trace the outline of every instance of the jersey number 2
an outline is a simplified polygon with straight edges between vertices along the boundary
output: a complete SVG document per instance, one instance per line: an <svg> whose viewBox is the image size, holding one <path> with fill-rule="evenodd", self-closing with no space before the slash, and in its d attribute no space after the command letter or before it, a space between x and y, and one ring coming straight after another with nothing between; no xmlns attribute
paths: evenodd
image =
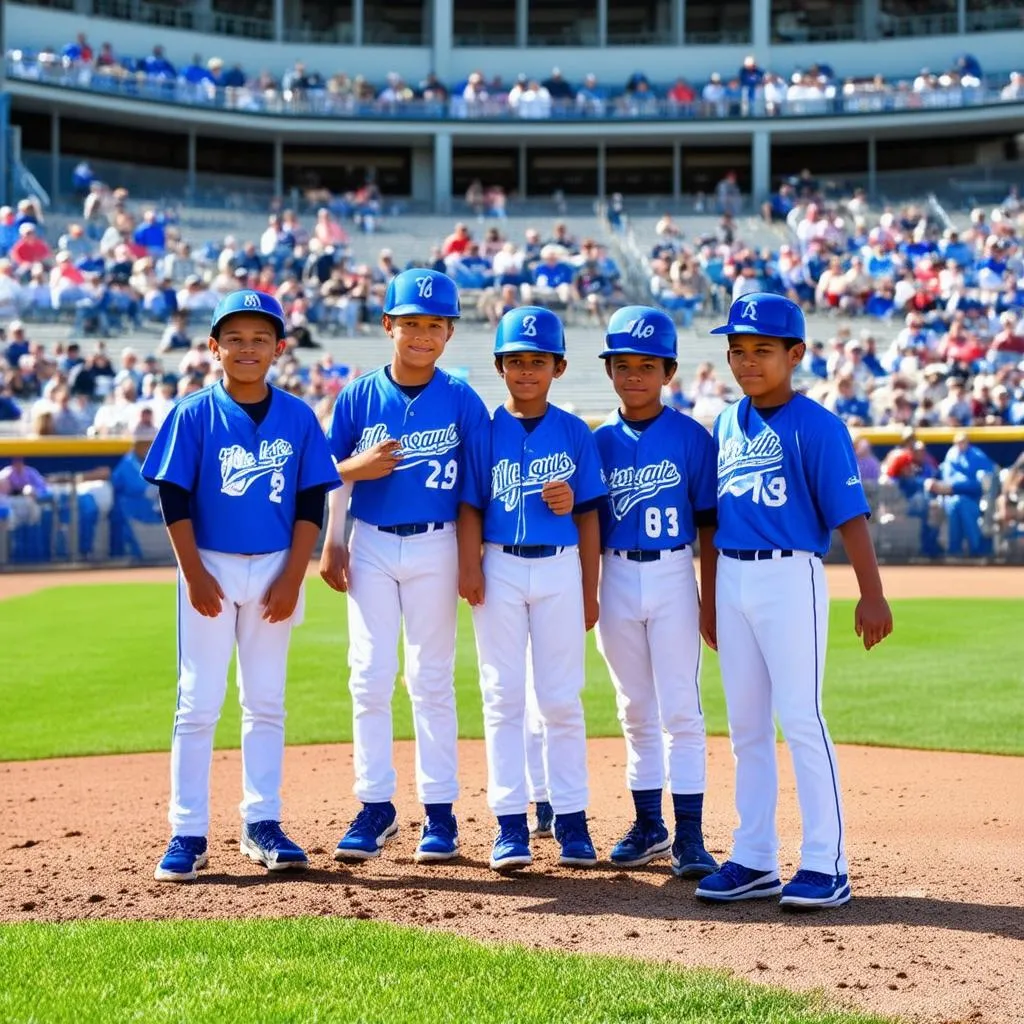
<svg viewBox="0 0 1024 1024"><path fill-rule="evenodd" d="M284 474L279 471L275 471L271 474L270 481L270 488L269 501L280 504L282 501L282 493L285 487L286 482Z"/></svg>
<svg viewBox="0 0 1024 1024"><path fill-rule="evenodd" d="M677 537L679 532L678 509L671 507L664 510L664 517L661 509L654 507L650 507L645 510L645 529L647 536L654 538L660 537L664 528L665 534L670 537Z"/></svg>
<svg viewBox="0 0 1024 1024"><path fill-rule="evenodd" d="M443 468L440 462L436 460L429 460L428 465L431 471L426 481L425 486L432 489L452 490L457 482L458 464L456 460L451 460L446 463Z"/></svg>

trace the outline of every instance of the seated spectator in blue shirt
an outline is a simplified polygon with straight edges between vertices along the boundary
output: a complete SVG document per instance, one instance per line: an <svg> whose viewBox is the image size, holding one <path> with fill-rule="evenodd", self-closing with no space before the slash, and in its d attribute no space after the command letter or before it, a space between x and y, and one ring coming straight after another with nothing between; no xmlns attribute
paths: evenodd
<svg viewBox="0 0 1024 1024"><path fill-rule="evenodd" d="M888 277L884 277L875 281L873 290L865 302L864 311L867 316L880 319L889 319L895 311L895 288L892 279Z"/></svg>
<svg viewBox="0 0 1024 1024"><path fill-rule="evenodd" d="M583 115L603 116L607 105L607 90L599 84L595 75L591 73L586 75L583 85L576 94L576 104L578 112Z"/></svg>
<svg viewBox="0 0 1024 1024"><path fill-rule="evenodd" d="M133 528L133 523L156 525L162 522L159 500L158 488L145 480L140 469L156 435L152 408L142 407L138 421L132 432L133 446L118 462L111 473L110 480L114 493L114 500L110 515L111 543L111 555L117 557L127 554L139 560L144 556Z"/></svg>
<svg viewBox="0 0 1024 1024"><path fill-rule="evenodd" d="M863 345L862 362L874 377L887 377L887 372L882 365L877 353L877 343L875 337L867 331L862 331L861 340Z"/></svg>
<svg viewBox="0 0 1024 1024"><path fill-rule="evenodd" d="M174 78L176 74L174 66L165 58L163 47L158 45L153 48L152 54L143 59L141 63L141 69L151 78Z"/></svg>
<svg viewBox="0 0 1024 1024"><path fill-rule="evenodd" d="M95 179L95 175L89 163L83 160L78 163L73 170L72 175L72 181L75 192L82 197L88 194Z"/></svg>
<svg viewBox="0 0 1024 1024"><path fill-rule="evenodd" d="M8 385L2 385L0 388L0 421L12 422L21 420L22 415L22 411L10 391Z"/></svg>
<svg viewBox="0 0 1024 1024"><path fill-rule="evenodd" d="M196 86L211 80L211 76L209 70L203 62L201 56L197 54L194 56L190 65L186 67L182 73L182 77L186 83Z"/></svg>
<svg viewBox="0 0 1024 1024"><path fill-rule="evenodd" d="M135 243L145 247L151 255L162 255L166 247L165 224L162 215L158 215L154 209L149 208L144 211L142 223L135 229L133 237Z"/></svg>
<svg viewBox="0 0 1024 1024"><path fill-rule="evenodd" d="M865 256L865 270L870 277L875 278L886 276L892 277L896 270L896 264L892 253L885 250L882 245L874 245Z"/></svg>
<svg viewBox="0 0 1024 1024"><path fill-rule="evenodd" d="M483 289L489 287L493 282L494 277L490 261L480 254L478 243L472 242L462 254L454 255L448 258L452 263L452 276L460 288L477 289Z"/></svg>
<svg viewBox="0 0 1024 1024"><path fill-rule="evenodd" d="M872 425L870 405L867 399L860 396L856 393L854 381L850 376L842 376L837 379L836 386L836 395L834 399L832 411L845 422L860 425Z"/></svg>
<svg viewBox="0 0 1024 1024"><path fill-rule="evenodd" d="M972 446L966 432L960 431L954 437L954 442L940 466L939 481L929 481L925 486L931 493L943 495L948 523L948 554L961 556L965 540L971 557L983 556L991 551L990 541L981 532L981 501L984 496L984 479L995 472L996 468L989 457L979 449Z"/></svg>
<svg viewBox="0 0 1024 1024"><path fill-rule="evenodd" d="M803 363L804 370L821 379L828 379L827 360L824 353L825 345L819 340L815 340L807 348Z"/></svg>
<svg viewBox="0 0 1024 1024"><path fill-rule="evenodd" d="M25 333L25 328L22 320L12 320L8 325L7 330L9 340L4 350L4 358L9 368L13 370L18 368L19 360L30 352L30 342Z"/></svg>
<svg viewBox="0 0 1024 1024"><path fill-rule="evenodd" d="M545 246L541 252L541 261L532 270L532 284L523 284L522 291L524 301L529 304L536 299L542 304L547 300L556 298L567 306L571 300L571 288L575 273L574 268L562 259L562 250L554 246Z"/></svg>
<svg viewBox="0 0 1024 1024"><path fill-rule="evenodd" d="M958 265L965 268L974 267L974 256L970 246L961 240L959 233L956 229L950 229L945 232L943 239L938 248L940 254L944 260L955 260Z"/></svg>
<svg viewBox="0 0 1024 1024"><path fill-rule="evenodd" d="M777 192L772 195L770 199L762 205L762 215L764 220L769 223L776 221L785 222L796 203L795 192L793 186L787 183L783 183Z"/></svg>
<svg viewBox="0 0 1024 1024"><path fill-rule="evenodd" d="M246 77L241 65L236 64L223 73L222 84L225 88L242 88L246 83Z"/></svg>
<svg viewBox="0 0 1024 1024"><path fill-rule="evenodd" d="M982 69L980 63L977 58L970 54L965 53L958 56L953 67L962 75L968 75L978 79L982 79Z"/></svg>

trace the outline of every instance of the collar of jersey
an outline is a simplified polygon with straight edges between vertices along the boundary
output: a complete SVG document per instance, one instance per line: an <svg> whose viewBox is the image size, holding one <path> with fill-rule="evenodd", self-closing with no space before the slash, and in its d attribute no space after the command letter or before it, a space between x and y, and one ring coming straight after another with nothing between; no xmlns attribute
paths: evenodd
<svg viewBox="0 0 1024 1024"><path fill-rule="evenodd" d="M503 403L498 407L494 415L502 414L509 419L516 423L526 432L524 427L522 427L522 420L538 420L537 426L535 430L540 428L544 423L555 406L549 401L545 412L539 417L522 417L516 416L509 412Z"/></svg>
<svg viewBox="0 0 1024 1024"><path fill-rule="evenodd" d="M223 380L216 382L212 389L214 401L231 421L233 426L239 429L244 429L252 436L258 435L272 419L275 404L275 400L271 398L270 407L261 424L258 427L250 417L232 397L226 390ZM268 388L273 390L273 386L268 383Z"/></svg>
<svg viewBox="0 0 1024 1024"><path fill-rule="evenodd" d="M435 364L433 373L430 379L416 396L411 397L404 392L401 387L392 377L389 365L386 364L380 367L380 374L383 379L391 389L407 402L411 403L415 401L428 391L438 378L439 374L444 373Z"/></svg>

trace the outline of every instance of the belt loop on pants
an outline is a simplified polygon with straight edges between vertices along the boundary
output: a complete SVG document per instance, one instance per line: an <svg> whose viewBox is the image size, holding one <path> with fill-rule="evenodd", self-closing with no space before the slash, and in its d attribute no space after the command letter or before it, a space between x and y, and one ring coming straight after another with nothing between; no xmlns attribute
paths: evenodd
<svg viewBox="0 0 1024 1024"><path fill-rule="evenodd" d="M743 561L777 560L797 556L803 556L819 558L820 556L815 552L786 549L720 549L719 553L726 557Z"/></svg>
<svg viewBox="0 0 1024 1024"><path fill-rule="evenodd" d="M634 549L608 549L613 556L636 562L645 563L658 561L669 554L685 550L689 546L686 542L670 549L658 550Z"/></svg>
<svg viewBox="0 0 1024 1024"><path fill-rule="evenodd" d="M565 546L543 545L502 545L502 551L507 554L529 559L552 557L559 554L565 550Z"/></svg>
<svg viewBox="0 0 1024 1024"><path fill-rule="evenodd" d="M387 526L379 525L375 527L378 531L403 537L419 535L444 529L444 522L430 522L428 523L400 524Z"/></svg>

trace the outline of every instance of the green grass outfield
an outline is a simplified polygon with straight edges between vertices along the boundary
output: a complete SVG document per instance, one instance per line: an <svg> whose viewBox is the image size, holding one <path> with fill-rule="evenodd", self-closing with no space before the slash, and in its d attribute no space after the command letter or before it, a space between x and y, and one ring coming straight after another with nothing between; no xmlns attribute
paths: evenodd
<svg viewBox="0 0 1024 1024"><path fill-rule="evenodd" d="M322 1021L454 1024L665 1021L674 1024L868 1024L882 1019L826 1007L819 998L751 985L711 971L685 971L616 958L529 951L517 946L485 947L459 938L372 923L332 919L295 919L262 921L133 923L85 922L69 925L18 925L0 929L0 963L4 968L4 984L0 988L0 1019L11 1024L145 1021L277 1024Z"/></svg>
<svg viewBox="0 0 1024 1024"><path fill-rule="evenodd" d="M0 603L0 760L168 749L175 698L175 596L172 584L118 584L53 588ZM1024 755L1024 638L1019 601L922 599L893 602L897 632L878 649L867 654L852 630L853 602L832 602L825 708L834 739L844 742ZM346 685L345 600L314 581L308 586L306 623L293 634L290 664L287 733L290 744L349 741L352 717ZM457 681L462 736L481 737L482 720L469 609L461 605ZM619 735L611 683L591 637L585 698L589 735ZM727 727L715 656L706 657L703 689L709 732L723 734ZM239 746L239 709L232 686L216 738L220 747ZM395 688L396 737L412 737L409 701L401 686Z"/></svg>

